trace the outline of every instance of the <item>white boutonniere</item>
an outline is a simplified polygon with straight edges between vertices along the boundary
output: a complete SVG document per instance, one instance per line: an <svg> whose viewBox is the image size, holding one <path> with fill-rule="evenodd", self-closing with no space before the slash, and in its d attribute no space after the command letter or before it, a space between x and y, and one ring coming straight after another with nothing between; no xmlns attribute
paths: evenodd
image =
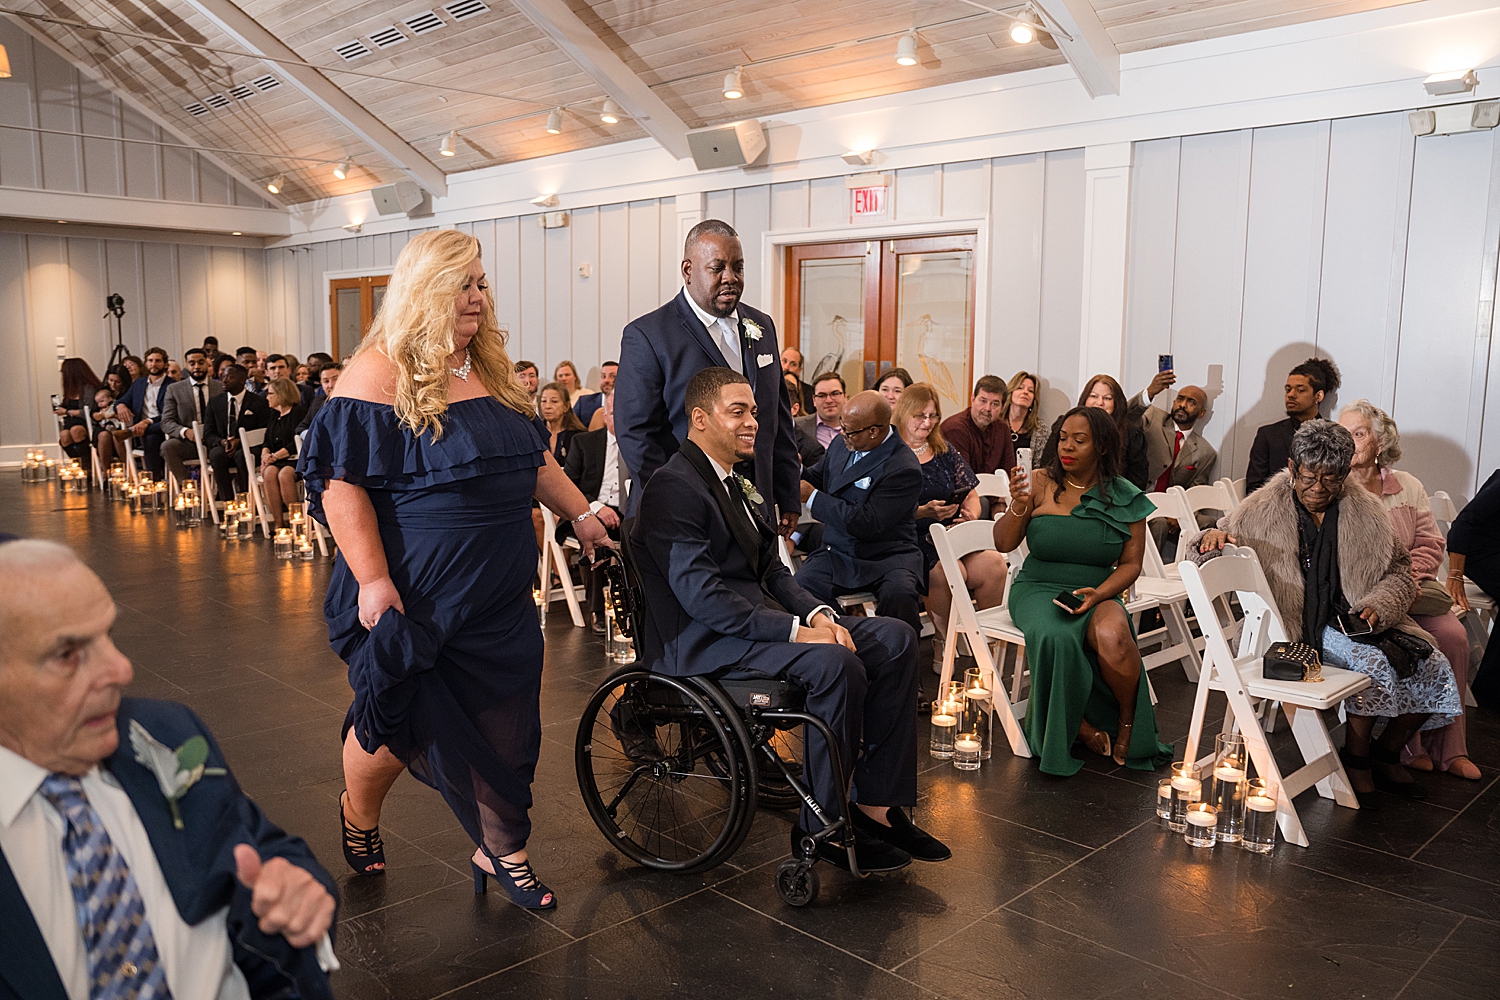
<svg viewBox="0 0 1500 1000"><path fill-rule="evenodd" d="M734 475L736 483L747 500L753 504L758 506L763 504L763 498L756 490L753 484L737 471Z"/></svg>
<svg viewBox="0 0 1500 1000"><path fill-rule="evenodd" d="M754 320L746 318L742 321L745 329L745 335L748 340L753 341L759 341L762 337L763 330Z"/></svg>
<svg viewBox="0 0 1500 1000"><path fill-rule="evenodd" d="M152 771L169 805L175 827L182 830L184 826L177 803L188 790L204 776L222 776L227 774L226 768L205 768L209 750L207 740L202 735L195 735L174 751L154 738L138 721L132 720L130 726L130 739L136 761Z"/></svg>

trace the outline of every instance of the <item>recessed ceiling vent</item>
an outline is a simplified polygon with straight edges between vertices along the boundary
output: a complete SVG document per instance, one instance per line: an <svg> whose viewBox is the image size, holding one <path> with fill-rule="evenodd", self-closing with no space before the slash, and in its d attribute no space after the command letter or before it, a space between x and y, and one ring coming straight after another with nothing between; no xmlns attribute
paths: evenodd
<svg viewBox="0 0 1500 1000"><path fill-rule="evenodd" d="M266 92L281 86L281 82L275 75L267 74L250 81L251 85L255 87L262 92Z"/></svg>
<svg viewBox="0 0 1500 1000"><path fill-rule="evenodd" d="M230 99L222 94L216 93L205 97L203 102L209 107L215 110L221 110L231 105Z"/></svg>
<svg viewBox="0 0 1500 1000"><path fill-rule="evenodd" d="M453 0L455 1L444 5L442 9L456 21L461 21L486 12L490 9L482 0Z"/></svg>
<svg viewBox="0 0 1500 1000"><path fill-rule="evenodd" d="M201 117L209 113L209 109L201 102L194 102L185 106L185 110L195 117Z"/></svg>
<svg viewBox="0 0 1500 1000"><path fill-rule="evenodd" d="M428 10L402 20L402 24L414 35L420 35L444 27L446 23L432 11Z"/></svg>
<svg viewBox="0 0 1500 1000"><path fill-rule="evenodd" d="M248 85L241 84L228 89L227 94L237 100L244 101L256 96L258 92Z"/></svg>
<svg viewBox="0 0 1500 1000"><path fill-rule="evenodd" d="M398 29L394 26L388 26L370 33L368 37L378 48L385 49L407 41L407 37Z"/></svg>
<svg viewBox="0 0 1500 1000"><path fill-rule="evenodd" d="M353 61L371 54L371 50L359 39L355 39L335 47L334 51L346 61Z"/></svg>

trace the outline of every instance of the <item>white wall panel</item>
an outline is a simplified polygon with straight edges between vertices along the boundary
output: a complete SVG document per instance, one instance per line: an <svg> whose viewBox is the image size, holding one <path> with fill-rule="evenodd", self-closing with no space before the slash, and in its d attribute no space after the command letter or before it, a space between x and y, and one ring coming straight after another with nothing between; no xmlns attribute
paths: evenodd
<svg viewBox="0 0 1500 1000"><path fill-rule="evenodd" d="M0 367L0 447L27 446L41 441L40 409L37 403L38 382L34 348L29 333L27 320L29 313L27 236L0 231L0 313L8 318L2 327L9 363Z"/></svg>
<svg viewBox="0 0 1500 1000"><path fill-rule="evenodd" d="M734 193L734 218L731 224L739 234L743 245L747 249L744 299L747 303L768 313L780 312L770 300L770 289L774 285L762 271L760 249L765 232L770 228L770 191L768 185L736 189Z"/></svg>
<svg viewBox="0 0 1500 1000"><path fill-rule="evenodd" d="M655 308L661 303L660 256L660 206L656 200L628 203L628 298L631 316L638 316Z"/></svg>
<svg viewBox="0 0 1500 1000"><path fill-rule="evenodd" d="M518 221L520 264L520 330L523 356L535 361L540 367L541 384L551 380L552 366L560 357L550 357L546 342L545 243L546 231L538 227L535 216L523 216Z"/></svg>
<svg viewBox="0 0 1500 1000"><path fill-rule="evenodd" d="M992 230L990 251L989 370L1007 379L1017 371L1038 371L1040 355L1041 305L1040 297L1043 232L1042 224L1046 171L1044 154L1029 154L992 160L990 206Z"/></svg>
<svg viewBox="0 0 1500 1000"><path fill-rule="evenodd" d="M940 213L941 199L942 169L941 164L896 170L894 180L894 218L901 222L921 221L937 218Z"/></svg>
<svg viewBox="0 0 1500 1000"><path fill-rule="evenodd" d="M629 277L626 256L629 244L628 206L621 204L601 206L598 211L599 251L594 267L598 288L601 349L612 357L618 358L618 347L623 329L637 314L630 310Z"/></svg>
<svg viewBox="0 0 1500 1000"><path fill-rule="evenodd" d="M544 235L545 253L545 276L542 290L545 297L545 332L547 364L550 369L563 359L572 359L576 363L573 335L571 245L573 230L571 226L541 231Z"/></svg>
<svg viewBox="0 0 1500 1000"><path fill-rule="evenodd" d="M586 384L597 385L597 367L601 361L617 357L618 334L608 335L600 328L599 278L599 208L585 208L572 213L570 227L572 235L571 258L566 264L571 296L571 324L572 356ZM589 265L589 277L579 275L579 267L585 263Z"/></svg>
<svg viewBox="0 0 1500 1000"><path fill-rule="evenodd" d="M809 185L805 180L771 185L771 227L777 231L803 229L809 227Z"/></svg>
<svg viewBox="0 0 1500 1000"><path fill-rule="evenodd" d="M986 159L961 163L945 164L942 169L941 198L941 216L945 218L981 218L989 212L989 179L990 163Z"/></svg>
<svg viewBox="0 0 1500 1000"><path fill-rule="evenodd" d="M1125 371L1121 380L1132 392L1147 384L1156 371L1157 354L1172 353L1172 311L1181 139L1173 138L1135 144L1127 278ZM1207 371L1189 367L1188 358L1176 362L1182 384L1201 383L1207 380ZM1158 398L1159 406L1167 402Z"/></svg>
<svg viewBox="0 0 1500 1000"><path fill-rule="evenodd" d="M1040 342L1038 370L1045 373L1049 384L1044 403L1050 404L1059 392L1074 402L1080 389L1077 376L1080 354L1084 195L1084 159L1082 150L1067 150L1046 153L1040 288Z"/></svg>
<svg viewBox="0 0 1500 1000"><path fill-rule="evenodd" d="M520 306L519 220L512 218L495 221L495 253L489 271L491 287L498 321L508 332L508 352L514 361L530 357L524 353L525 345L522 338ZM399 255L393 246L393 262ZM539 365L541 360L530 358Z"/></svg>
<svg viewBox="0 0 1500 1000"><path fill-rule="evenodd" d="M816 178L809 182L809 226L816 229L846 225L849 220L849 197L847 185L843 177Z"/></svg>

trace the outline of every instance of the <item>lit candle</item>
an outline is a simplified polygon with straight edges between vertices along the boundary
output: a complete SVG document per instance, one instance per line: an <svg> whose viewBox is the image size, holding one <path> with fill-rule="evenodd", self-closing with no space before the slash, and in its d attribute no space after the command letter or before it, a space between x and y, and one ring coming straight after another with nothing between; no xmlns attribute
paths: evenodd
<svg viewBox="0 0 1500 1000"><path fill-rule="evenodd" d="M1214 812L1210 811L1209 807L1201 806L1197 807L1190 807L1185 818L1189 824L1199 827L1208 827L1216 825L1217 817Z"/></svg>
<svg viewBox="0 0 1500 1000"><path fill-rule="evenodd" d="M961 735L955 741L955 749L960 752L971 752L977 754L981 746L980 741L975 737L971 735Z"/></svg>
<svg viewBox="0 0 1500 1000"><path fill-rule="evenodd" d="M1270 796L1258 795L1248 797L1247 806L1249 810L1257 812L1274 812L1276 809L1276 799Z"/></svg>
<svg viewBox="0 0 1500 1000"><path fill-rule="evenodd" d="M1219 780L1226 782L1236 782L1244 780L1245 776L1245 770L1241 768L1237 768L1225 765L1221 765L1214 770L1214 777Z"/></svg>
<svg viewBox="0 0 1500 1000"><path fill-rule="evenodd" d="M940 714L934 714L931 718L932 725L944 728L953 727L957 725L957 715L944 712L940 712Z"/></svg>
<svg viewBox="0 0 1500 1000"><path fill-rule="evenodd" d="M1199 779L1185 775L1178 775L1173 778L1171 783L1173 788L1186 797L1191 793L1201 792L1201 782Z"/></svg>

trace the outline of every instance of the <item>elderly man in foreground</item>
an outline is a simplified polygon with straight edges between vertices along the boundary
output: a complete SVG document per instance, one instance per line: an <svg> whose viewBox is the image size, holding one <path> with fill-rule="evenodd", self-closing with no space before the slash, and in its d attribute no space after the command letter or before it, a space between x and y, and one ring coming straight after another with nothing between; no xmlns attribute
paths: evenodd
<svg viewBox="0 0 1500 1000"><path fill-rule="evenodd" d="M337 968L328 937L337 906L333 882L302 841L275 827L238 787L210 733L186 706L122 696L133 669L109 638L117 610L102 582L65 546L40 541L0 542L0 1000L227 1000L331 997L327 972Z"/></svg>

